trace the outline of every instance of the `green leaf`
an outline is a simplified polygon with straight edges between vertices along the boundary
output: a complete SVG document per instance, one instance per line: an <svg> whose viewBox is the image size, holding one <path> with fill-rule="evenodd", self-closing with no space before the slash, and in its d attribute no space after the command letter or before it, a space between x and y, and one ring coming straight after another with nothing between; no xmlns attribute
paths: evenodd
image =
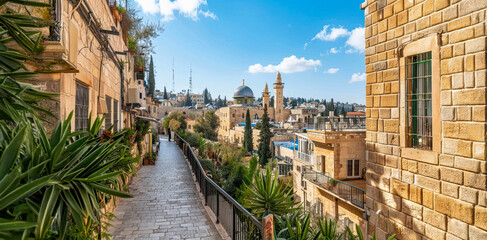
<svg viewBox="0 0 487 240"><path fill-rule="evenodd" d="M87 183L91 186L104 193L119 197L126 198L131 198L134 197L126 193L112 189L108 187L104 186L94 183Z"/></svg>
<svg viewBox="0 0 487 240"><path fill-rule="evenodd" d="M37 226L37 223L33 222L17 221L8 219L4 219L0 218L0 231L4 231L19 230L23 229L30 228Z"/></svg>
<svg viewBox="0 0 487 240"><path fill-rule="evenodd" d="M3 152L0 157L0 179L3 179L7 173L11 168L18 156L24 140L26 134L26 130L25 132L26 127L24 126L16 135L8 145Z"/></svg>
<svg viewBox="0 0 487 240"><path fill-rule="evenodd" d="M39 211L38 221L37 222L38 226L35 231L35 234L38 239L43 239L49 228L51 224L53 218L52 214L58 198L60 192L59 188L53 185L48 188L44 194Z"/></svg>

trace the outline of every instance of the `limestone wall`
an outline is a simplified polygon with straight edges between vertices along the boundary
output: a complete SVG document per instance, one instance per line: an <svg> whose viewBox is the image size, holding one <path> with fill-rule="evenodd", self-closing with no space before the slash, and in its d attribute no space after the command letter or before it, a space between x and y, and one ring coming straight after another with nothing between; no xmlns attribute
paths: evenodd
<svg viewBox="0 0 487 240"><path fill-rule="evenodd" d="M486 18L487 0L368 0L361 5L365 9L366 65L366 99L368 167L366 205L370 210L369 233L376 232L379 239L384 239L388 233L397 233L399 239L487 239L487 181L485 155L486 132L485 128L486 90ZM425 52L432 52L432 150L410 149L406 143L406 118L405 57Z"/></svg>

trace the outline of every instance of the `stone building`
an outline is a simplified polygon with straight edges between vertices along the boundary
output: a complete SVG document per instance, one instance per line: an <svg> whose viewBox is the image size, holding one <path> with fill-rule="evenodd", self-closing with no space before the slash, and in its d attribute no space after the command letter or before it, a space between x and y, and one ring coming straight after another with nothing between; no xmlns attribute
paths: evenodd
<svg viewBox="0 0 487 240"><path fill-rule="evenodd" d="M283 108L283 85L280 73L278 73L276 79L275 87L276 95L274 105L274 107L269 107L269 101L270 97L267 84L266 83L263 95L263 106L254 105L254 95L252 89L245 85L245 82L240 86L236 90L233 97L234 101L234 104L218 109L215 113L220 119L220 125L218 129L218 135L220 140L230 140L230 131L235 127L237 123L241 123L245 122L247 108L249 109L250 115L253 122L257 122L261 119L264 112L264 106L268 105L268 115L271 121L276 122L281 122L288 118L290 114L290 110ZM278 117L282 120L277 121L276 117Z"/></svg>
<svg viewBox="0 0 487 240"><path fill-rule="evenodd" d="M365 184L364 175L366 167L365 138L365 129L359 130L354 129L338 131L328 130L309 130L305 133L296 133L297 146L294 151L293 161L293 187L296 200L302 202L305 210L320 218L334 219L338 221L341 229L349 225L354 230L354 224L358 224L365 233L367 226L367 221L364 217L365 207Z"/></svg>
<svg viewBox="0 0 487 240"><path fill-rule="evenodd" d="M56 101L46 102L44 107L48 108L58 119L45 124L50 131L59 119L65 119L70 113L74 112L72 123L73 129L83 129L87 127L89 115L95 116L105 116L104 128L108 128L113 125L115 130L122 128L122 113L124 85L134 79L133 60L128 54L124 53L127 49L121 24L114 16L108 1L89 0L83 1L69 1L53 0L48 2L53 6L49 9L52 19L57 23L45 31L43 45L45 51L34 56L37 60L27 63L29 69L40 74L36 77L29 81L47 91L59 94ZM34 10L33 15L39 14L42 18L46 13L38 13ZM128 66L124 67L119 60L124 60ZM24 8L18 10L24 12Z"/></svg>
<svg viewBox="0 0 487 240"><path fill-rule="evenodd" d="M487 170L485 146L486 138L486 21L487 0L368 0L360 6L365 10L366 111L368 163L367 168L367 195L366 204L369 215L369 234L375 232L380 240L388 235L396 232L398 239L487 239Z"/></svg>

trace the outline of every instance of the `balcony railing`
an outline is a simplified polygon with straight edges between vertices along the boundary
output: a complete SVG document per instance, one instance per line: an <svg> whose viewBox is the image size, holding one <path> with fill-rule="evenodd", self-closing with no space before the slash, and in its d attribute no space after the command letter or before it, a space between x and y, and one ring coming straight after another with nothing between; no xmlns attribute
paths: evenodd
<svg viewBox="0 0 487 240"><path fill-rule="evenodd" d="M313 164L313 156L315 155L311 154L308 154L303 152L297 151L296 150L294 155L295 157L296 158L300 160L304 161L308 163Z"/></svg>
<svg viewBox="0 0 487 240"><path fill-rule="evenodd" d="M356 206L363 209L365 206L365 190L356 187L344 182L337 180L326 175L325 174L308 169L305 169L305 171L303 174L303 178L309 181L324 189L329 191L334 194Z"/></svg>
<svg viewBox="0 0 487 240"><path fill-rule="evenodd" d="M281 176L285 176L289 175L289 171L290 173L293 169L293 165L288 163L278 163L278 175Z"/></svg>
<svg viewBox="0 0 487 240"><path fill-rule="evenodd" d="M234 199L220 187L210 178L206 174L199 160L188 143L177 134L175 134L175 140L181 150L186 157L191 166L191 169L195 176L200 190L203 194L205 198L205 203L212 211L216 217L216 222L221 223L223 227L232 239L262 239L264 231L263 230L263 224L260 222Z"/></svg>
<svg viewBox="0 0 487 240"><path fill-rule="evenodd" d="M61 21L62 15L61 0L50 0L49 2L51 6L50 11L50 13L53 19L51 19L55 22L49 28L49 35L46 40L59 42L61 39Z"/></svg>

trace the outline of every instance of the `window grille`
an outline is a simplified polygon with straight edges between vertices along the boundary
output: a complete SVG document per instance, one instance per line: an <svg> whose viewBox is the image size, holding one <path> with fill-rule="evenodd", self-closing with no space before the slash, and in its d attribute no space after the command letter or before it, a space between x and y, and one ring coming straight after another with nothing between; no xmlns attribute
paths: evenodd
<svg viewBox="0 0 487 240"><path fill-rule="evenodd" d="M117 100L113 100L113 119L114 129L113 127L114 132L117 132L118 130L119 112L118 111L118 102Z"/></svg>
<svg viewBox="0 0 487 240"><path fill-rule="evenodd" d="M88 126L89 94L89 88L77 82L76 83L76 89L75 110L75 129L78 130L86 130Z"/></svg>
<svg viewBox="0 0 487 240"><path fill-rule="evenodd" d="M107 129L112 126L112 116L111 118L112 111L111 99L112 100L109 96L106 96L107 112L107 114L105 116L105 129Z"/></svg>
<svg viewBox="0 0 487 240"><path fill-rule="evenodd" d="M407 146L413 148L428 150L432 150L432 53L430 52L429 52L407 57L406 76L407 126Z"/></svg>

